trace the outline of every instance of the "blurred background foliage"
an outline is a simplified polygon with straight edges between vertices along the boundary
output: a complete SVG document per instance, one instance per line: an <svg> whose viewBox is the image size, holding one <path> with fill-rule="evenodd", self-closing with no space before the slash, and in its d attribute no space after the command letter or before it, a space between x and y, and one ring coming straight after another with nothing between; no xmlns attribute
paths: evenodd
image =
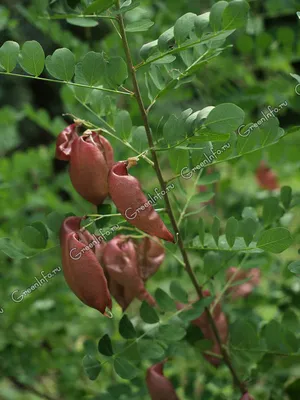
<svg viewBox="0 0 300 400"><path fill-rule="evenodd" d="M122 311L114 305L114 319L107 319L80 303L67 287L61 272L21 301L12 301L11 294L15 289L22 291L31 286L44 270L46 274L61 264L55 222L46 249L27 258L12 258L0 251L0 304L2 312L0 316L0 397L6 400L67 399L77 400L88 399L149 399L144 381L145 367L141 368L137 377L129 383L118 378L110 368L104 369L99 379L93 382L88 379L82 367L82 359L85 354L95 354L97 340L107 332L118 342L119 338L116 327ZM46 222L50 213L85 215L95 210L75 192L70 183L65 163L54 159L55 138L71 120L69 113L97 124L97 118L77 101L72 90L67 85L0 75L0 205L1 213L0 238L9 237L15 246L29 252L20 240L20 232L25 226L38 221ZM228 42L233 45L199 71L191 82L166 95L151 111L150 120L156 138L162 135L161 119L188 108L198 109L221 103L235 103L245 111L247 122L259 120L263 109L288 102L277 116L281 127L287 130L299 123L300 96L295 93L296 82L289 73L300 73L299 23L296 13L300 8L300 0L251 0L250 18L246 28L235 32ZM0 7L0 45L8 39L22 44L27 40L38 40L48 55L61 46L70 48L78 60L89 51L105 52L109 55L124 54L111 22L102 19L93 27L78 26L63 20L54 21L43 18L45 7L61 7L70 14L80 1L73 0L34 0L30 1L2 0ZM279 176L280 185L291 185L296 196L300 190L299 129L278 143L268 148L218 166L222 177L214 205L205 208L206 223L210 225L215 214L220 218L241 217L245 207L254 207L261 213L262 201L270 195L258 188L254 173L261 160L265 160ZM261 267L262 283L248 299L224 305L231 322L243 316L257 324L276 318L297 333L299 328L300 281L287 268L288 263L298 257L296 244L275 259L266 254L249 261L249 266ZM167 375L172 377L182 399L236 399L226 366L214 370L195 349L182 340L176 354L177 360L168 367ZM268 353L251 369L248 378L254 397L259 400L299 399L300 385L299 357L278 358ZM147 17L156 23L149 30L139 33L130 33L130 43L135 65L141 61L139 51L143 44L154 40L186 12L203 13L210 9L215 1L154 1L142 0L141 5L126 14L126 21L133 22ZM151 293L158 287L168 290L170 279L177 279L188 292L193 293L191 285L181 266L168 254L163 266L147 285ZM136 127L142 124L136 103L125 97L110 97L107 118L113 124L115 107L128 110ZM156 178L146 163L141 162L138 174L148 194L157 186ZM297 244L300 237L299 210L296 206L286 217ZM197 218L186 220L183 225L186 237L193 238L198 231ZM126 147L112 140L117 160L134 155ZM203 266L201 252L191 251L192 264L200 278ZM223 271L210 286L215 293L225 284ZM138 301L130 306L129 315L134 319L138 312ZM161 156L165 175L171 174L167 157ZM147 100L147 90L141 70L139 74L143 95ZM227 265L235 265L240 261L237 256ZM152 365L148 359L144 365Z"/></svg>

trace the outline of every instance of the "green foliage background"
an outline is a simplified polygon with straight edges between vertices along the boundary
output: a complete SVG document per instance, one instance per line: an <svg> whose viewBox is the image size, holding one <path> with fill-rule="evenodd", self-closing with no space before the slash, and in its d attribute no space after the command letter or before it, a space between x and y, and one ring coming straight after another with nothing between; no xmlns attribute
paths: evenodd
<svg viewBox="0 0 300 400"><path fill-rule="evenodd" d="M73 120L70 114L103 128L103 118L121 134L124 119L129 124L130 144L140 152L148 148L137 104L129 97L94 90L94 102L87 107L85 101L90 89L72 88L68 84L0 75L0 206L1 214L0 237L0 327L0 393L4 400L64 399L141 400L149 398L144 380L146 368L169 354L173 357L166 369L181 399L238 399L239 395L232 386L231 377L225 365L215 370L202 356L204 341L193 342L191 332L172 341L154 341L150 352L145 345L138 348L133 344L120 360L128 360L132 366L124 369L135 371L132 381L122 379L112 368L110 357L98 353L98 340L107 334L111 338L115 353L127 345L118 331L122 313L118 305L114 304L112 320L105 318L96 311L85 306L70 292L60 271L44 285L17 302L11 300L14 290L22 291L34 284L35 280L61 266L57 232L62 216L69 213L83 215L95 212L94 208L77 194L71 185L65 163L55 160L55 139L62 129ZM249 153L217 165L220 176L214 205L202 208L209 197L192 192L195 178L189 180L177 179L172 199L178 218L188 196L192 196L187 210L196 214L182 220L181 229L198 280L215 294L221 291L225 283L225 271L228 266L237 265L243 260L244 248L237 241L233 252L228 246L218 251L214 242L204 250L199 237L201 215L208 236L216 215L221 221L221 233L225 234L227 221L232 216L241 221L250 217L257 221L257 232L272 228L288 228L293 238L293 245L279 254L251 250L242 268L259 267L262 273L261 285L246 299L235 302L225 301L223 306L231 325L231 353L238 371L247 382L256 400L295 400L299 398L300 380L299 305L300 301L299 266L295 264L295 274L288 269L290 262L298 260L299 226L299 116L300 96L295 93L297 82L290 74L299 74L300 49L299 42L299 23L296 13L300 8L300 1L250 1L250 14L247 26L239 29L227 39L225 49L180 86L165 93L151 109L149 116L157 147L164 147L169 141L165 133L172 132L176 135L177 121L168 118L187 109L199 110L224 103L234 103L244 111L247 124L258 120L263 110L287 102L277 116L286 135L273 145ZM96 19L97 23L85 22L91 26L78 26L78 21L48 20L45 11L49 0L17 1L4 0L0 7L0 45L8 40L22 44L26 41L37 40L48 56L58 48L67 48L72 51L77 62L90 51L106 53L107 57L124 56L121 43L109 19ZM126 13L126 22L132 26L140 20L153 20L142 32L128 32L134 65L141 63L140 50L143 45L156 39L187 12L200 14L210 10L215 1L143 1L139 6ZM174 245L167 245L169 251L160 270L146 285L152 294L159 287L170 294L170 282L176 280L194 300L194 290L180 263L172 255ZM263 158L279 176L280 185L293 187L292 203L285 207L279 192L271 193L259 189L255 180L255 170ZM205 141L191 158L186 149L179 148L159 153L164 176L170 179L192 160L194 166L208 149ZM47 226L47 245L34 250L27 247L29 236L24 228L39 221ZM158 184L154 171L142 158L132 173L140 179L146 193L152 193ZM148 75L149 69L145 67L138 72L143 97L148 106L158 93ZM136 300L126 312L139 334L150 328L140 316L140 304ZM49 3L65 14L73 14L81 1L56 0ZM136 154L127 146L110 136L115 152L115 158L121 160ZM89 380L95 371L94 357L105 363L97 380ZM120 110L127 110L131 117L132 129L127 114L120 114ZM171 335L175 325L169 325L166 336ZM45 69L42 77L53 79ZM160 83L164 87L166 78L162 73ZM224 265L218 273L213 268L217 265ZM215 186L211 181L208 192L213 192ZM122 221L113 219L106 226ZM21 67L17 66L15 73L22 73ZM119 64L115 78L120 78ZM169 127L164 132L164 126L169 119ZM165 207L162 201L156 207Z"/></svg>

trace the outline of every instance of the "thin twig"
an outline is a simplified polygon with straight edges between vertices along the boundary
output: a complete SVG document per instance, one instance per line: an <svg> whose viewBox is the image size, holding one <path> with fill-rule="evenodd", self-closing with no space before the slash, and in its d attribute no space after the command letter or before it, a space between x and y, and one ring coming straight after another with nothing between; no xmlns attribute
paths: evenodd
<svg viewBox="0 0 300 400"><path fill-rule="evenodd" d="M57 398L55 398L39 391L32 386L19 381L16 377L12 376L9 376L8 378L14 385L16 387L19 389L30 392L39 397L48 400L60 400Z"/></svg>
<svg viewBox="0 0 300 400"><path fill-rule="evenodd" d="M127 92L120 91L106 88L104 88L82 84L77 83L69 81L58 80L40 77L40 76L25 75L23 74L11 73L0 71L0 74L9 76L20 77L29 79L33 79L50 82L52 83L67 84L72 86L96 90L98 90L115 94L119 94L129 96L127 95L132 96L132 94Z"/></svg>

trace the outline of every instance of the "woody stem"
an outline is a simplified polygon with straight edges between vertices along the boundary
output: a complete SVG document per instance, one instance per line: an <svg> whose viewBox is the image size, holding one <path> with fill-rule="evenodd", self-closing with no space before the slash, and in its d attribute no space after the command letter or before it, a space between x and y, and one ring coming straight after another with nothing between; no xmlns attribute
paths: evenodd
<svg viewBox="0 0 300 400"><path fill-rule="evenodd" d="M193 284L200 299L204 298L201 286L200 286L192 269L186 250L185 251L183 240L180 234L175 217L173 213L166 186L162 173L154 146L153 138L147 114L141 94L136 74L136 70L133 63L125 29L124 20L121 12L117 17L124 50L126 56L128 68L131 75L134 91L134 95L137 101L147 136L149 148L151 153L154 164L154 168L162 190L166 193L164 197L167 212L175 234L178 239L178 244L185 266L185 268ZM210 310L207 307L205 310L210 324L220 348L222 356L232 375L234 382L239 388L242 394L246 393L247 389L245 383L241 381L232 363L226 348L223 347L220 335ZM120 10L120 0L116 0L116 5L119 12Z"/></svg>

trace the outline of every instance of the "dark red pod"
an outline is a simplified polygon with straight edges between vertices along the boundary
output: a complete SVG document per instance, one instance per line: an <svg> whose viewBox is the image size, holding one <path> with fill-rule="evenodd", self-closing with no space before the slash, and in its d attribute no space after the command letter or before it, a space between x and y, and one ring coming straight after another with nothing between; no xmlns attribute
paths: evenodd
<svg viewBox="0 0 300 400"><path fill-rule="evenodd" d="M60 240L62 255L62 265L65 278L70 288L82 302L89 306L98 310L105 315L106 308L111 309L112 305L110 294L104 272L97 258L95 253L100 250L101 243L98 242L96 237L92 237L87 231L80 229L81 217L67 217L63 223L60 232Z"/></svg>
<svg viewBox="0 0 300 400"><path fill-rule="evenodd" d="M136 298L147 301L150 305L155 305L155 301L145 288L144 283L139 271L138 262L135 243L127 237L122 235L118 235L106 244L103 254L103 260L108 280L110 292L121 306L124 311L135 297Z"/></svg>
<svg viewBox="0 0 300 400"><path fill-rule="evenodd" d="M56 143L56 152L55 157L60 160L67 161L71 160L70 159L72 144L77 137L78 137L77 130L78 124L74 123L65 128L62 132L58 135Z"/></svg>
<svg viewBox="0 0 300 400"><path fill-rule="evenodd" d="M109 192L112 199L118 209L125 219L131 224L141 230L152 236L156 236L167 241L174 242L174 238L170 231L166 227L162 220L152 206L150 202L143 193L140 183L136 178L128 174L127 168L128 162L122 161L113 165L110 171L108 180L109 186Z"/></svg>
<svg viewBox="0 0 300 400"><path fill-rule="evenodd" d="M271 168L267 167L266 163L263 161L261 161L260 164L255 173L258 184L262 189L266 189L271 191L279 188L278 178L276 174Z"/></svg>
<svg viewBox="0 0 300 400"><path fill-rule="evenodd" d="M73 185L76 190L83 198L96 205L101 204L108 195L108 173L113 163L113 150L108 140L101 136L95 132L89 132L79 137L77 137L72 144L72 149L70 159L70 177Z"/></svg>
<svg viewBox="0 0 300 400"><path fill-rule="evenodd" d="M231 281L232 283L244 280L245 279L250 278L250 280L239 285L235 285L229 288L228 291L231 295L232 299L236 299L240 297L246 297L253 291L254 287L258 286L260 281L260 271L258 268L254 268L247 270L241 270L236 274L237 268L235 267L230 267L226 272L226 278L228 282L235 273L235 278Z"/></svg>
<svg viewBox="0 0 300 400"><path fill-rule="evenodd" d="M172 384L169 379L165 377L163 373L163 369L165 361L156 364L149 368L148 367L146 378L146 383L152 400L179 400L179 399Z"/></svg>
<svg viewBox="0 0 300 400"><path fill-rule="evenodd" d="M145 281L155 274L158 269L162 263L165 257L165 251L163 246L162 246L157 238L153 238L145 237L142 241L137 244L138 263L139 267L140 274L143 280Z"/></svg>

